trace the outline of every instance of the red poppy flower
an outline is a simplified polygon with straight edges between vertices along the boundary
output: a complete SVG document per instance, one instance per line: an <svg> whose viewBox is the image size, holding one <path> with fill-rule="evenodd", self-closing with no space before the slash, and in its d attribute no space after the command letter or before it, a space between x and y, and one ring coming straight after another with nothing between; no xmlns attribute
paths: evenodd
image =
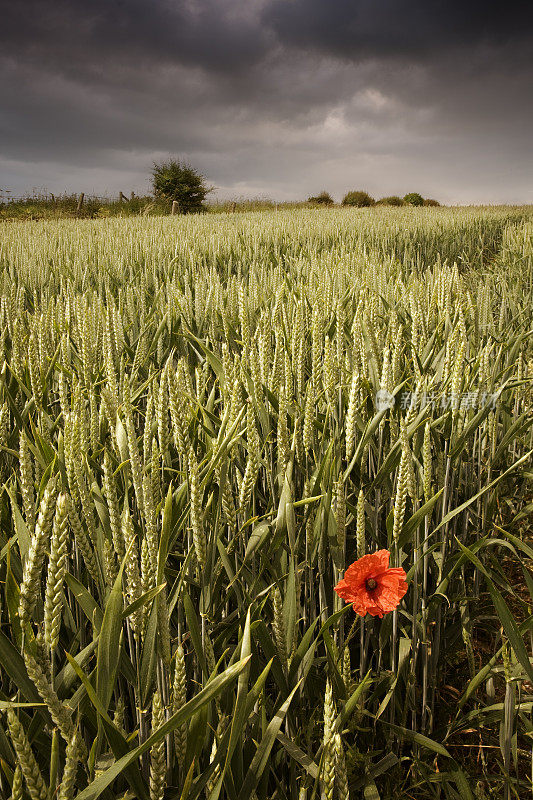
<svg viewBox="0 0 533 800"><path fill-rule="evenodd" d="M366 613L382 618L384 614L394 610L408 590L408 585L405 580L406 574L403 568L389 568L390 553L386 550L381 550L371 554L365 555L350 565L346 570L343 578L334 588L338 595L346 601L353 604L354 611L359 615L364 617Z"/></svg>

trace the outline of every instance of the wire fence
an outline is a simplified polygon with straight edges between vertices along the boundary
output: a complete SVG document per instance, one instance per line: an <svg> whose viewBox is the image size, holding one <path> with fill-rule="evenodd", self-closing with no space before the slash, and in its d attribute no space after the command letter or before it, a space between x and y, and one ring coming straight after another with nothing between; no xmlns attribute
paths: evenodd
<svg viewBox="0 0 533 800"><path fill-rule="evenodd" d="M144 198L148 196L136 194L132 192L128 195L121 192L113 195L98 195L90 193L78 192L56 194L49 192L45 192L27 193L23 195L15 195L4 189L0 189L0 202L5 203L44 202L52 203L78 200L81 194L87 200L104 203L123 202L127 202Z"/></svg>

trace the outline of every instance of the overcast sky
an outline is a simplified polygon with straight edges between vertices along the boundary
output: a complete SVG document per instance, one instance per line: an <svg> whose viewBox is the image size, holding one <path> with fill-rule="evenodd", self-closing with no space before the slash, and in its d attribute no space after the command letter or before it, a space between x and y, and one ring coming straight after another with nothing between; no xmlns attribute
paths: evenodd
<svg viewBox="0 0 533 800"><path fill-rule="evenodd" d="M362 188L377 196L417 191L445 202L533 202L533 6L525 1L435 0L0 0L0 186L18 195L34 188L104 194L148 191L151 164L170 155L184 159L204 173L220 197L266 197L296 200L326 188L339 200L347 189Z"/></svg>

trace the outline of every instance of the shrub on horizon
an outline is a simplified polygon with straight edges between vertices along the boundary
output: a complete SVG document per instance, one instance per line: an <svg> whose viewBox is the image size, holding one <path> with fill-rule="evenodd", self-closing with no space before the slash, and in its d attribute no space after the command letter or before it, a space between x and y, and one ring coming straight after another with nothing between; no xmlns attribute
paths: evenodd
<svg viewBox="0 0 533 800"><path fill-rule="evenodd" d="M346 206L361 207L367 207L375 205L375 201L366 191L360 190L352 190L345 195L342 201L342 205Z"/></svg>
<svg viewBox="0 0 533 800"><path fill-rule="evenodd" d="M158 164L154 163L152 171L152 186L155 197L169 202L178 201L180 213L187 213L203 211L205 197L212 190L206 185L204 176L191 166L173 159Z"/></svg>
<svg viewBox="0 0 533 800"><path fill-rule="evenodd" d="M324 190L319 194L315 196L310 196L307 201L308 202L313 204L320 205L330 206L334 204L334 200L328 192Z"/></svg>
<svg viewBox="0 0 533 800"><path fill-rule="evenodd" d="M385 197L376 201L377 206L378 205L397 206L401 206L405 205L405 201L401 197L397 196L390 196L389 197Z"/></svg>
<svg viewBox="0 0 533 800"><path fill-rule="evenodd" d="M406 204L414 206L422 206L424 203L424 199L419 193L414 192L406 194L403 198Z"/></svg>

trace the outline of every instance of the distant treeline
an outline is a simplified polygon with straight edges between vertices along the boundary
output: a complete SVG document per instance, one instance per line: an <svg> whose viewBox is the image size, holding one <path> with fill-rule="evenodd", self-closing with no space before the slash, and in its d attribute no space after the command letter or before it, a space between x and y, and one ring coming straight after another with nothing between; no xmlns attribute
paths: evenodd
<svg viewBox="0 0 533 800"><path fill-rule="evenodd" d="M172 213L172 203L151 195L139 196L132 192L128 194L121 192L114 198L91 195L86 193L74 194L54 194L44 191L17 198L10 198L7 194L0 191L0 219L87 218L104 218L112 216L155 215L167 215ZM268 198L240 198L232 200L223 200L209 199L204 204L204 213L224 213L254 211L263 211L293 208L331 207L336 205L328 193L322 193L303 201L277 202ZM402 198L386 198L376 201L368 196L369 201L359 196L367 193L351 192L344 199L342 205L351 205L359 207L379 205L401 206L410 204ZM439 205L434 201L424 201L415 205ZM349 202L350 195L357 195L356 202Z"/></svg>
<svg viewBox="0 0 533 800"><path fill-rule="evenodd" d="M440 206L439 202L430 198L424 198L419 192L412 192L407 194L402 197L398 196L388 196L375 200L366 190L351 190L345 194L342 201L342 205L346 206L363 207L370 207L375 205L396 206ZM308 202L314 205L331 206L335 204L333 199L327 191L322 191L319 195L308 197Z"/></svg>

